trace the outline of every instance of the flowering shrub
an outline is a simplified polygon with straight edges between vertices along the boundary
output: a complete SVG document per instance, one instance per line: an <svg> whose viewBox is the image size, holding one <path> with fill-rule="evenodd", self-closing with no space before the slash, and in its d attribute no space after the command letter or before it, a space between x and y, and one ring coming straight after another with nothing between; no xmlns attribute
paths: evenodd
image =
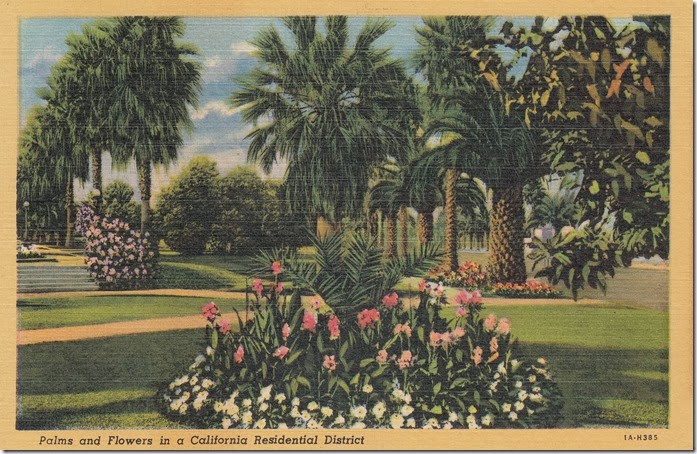
<svg viewBox="0 0 697 454"><path fill-rule="evenodd" d="M451 286L464 288L469 290L485 288L488 280L487 275L480 264L472 261L466 261L461 263L457 270L446 272L440 265L429 271L427 279L438 282L442 282Z"/></svg>
<svg viewBox="0 0 697 454"><path fill-rule="evenodd" d="M158 255L155 242L150 240L149 232L142 233L138 230L131 229L128 223L119 220L97 216L90 207L84 205L79 208L76 223L76 230L86 238L85 250L85 262L90 271L90 275L97 280L100 288L109 289L130 289L147 287L151 285L157 262Z"/></svg>
<svg viewBox="0 0 697 454"><path fill-rule="evenodd" d="M499 283L495 284L491 290L493 294L513 298L521 298L534 297L549 298L560 297L564 294L560 291L555 289L550 285L531 280L528 280L525 284Z"/></svg>
<svg viewBox="0 0 697 454"><path fill-rule="evenodd" d="M301 302L299 286L290 295L279 285L281 273L293 270L294 264L274 265L274 282L266 287L256 280L254 287L253 315L245 319L236 313L237 320L242 320L238 333L230 330L233 321L223 318L214 302L204 306L208 345L184 374L173 381L162 392L159 398L167 415L193 425L211 428L477 428L553 427L560 417L560 395L543 358L530 365L515 358L511 338L511 321L492 314L482 317L482 299L479 292L461 291L452 302L446 301L442 285L424 281L419 287L418 304L407 304L392 290L376 300L366 300L351 313L334 310L319 295ZM443 310L449 304L455 304L454 317L443 316Z"/></svg>
<svg viewBox="0 0 697 454"><path fill-rule="evenodd" d="M43 255L39 250L37 245L33 244L27 246L20 244L17 248L17 253L16 255L17 259L41 258Z"/></svg>

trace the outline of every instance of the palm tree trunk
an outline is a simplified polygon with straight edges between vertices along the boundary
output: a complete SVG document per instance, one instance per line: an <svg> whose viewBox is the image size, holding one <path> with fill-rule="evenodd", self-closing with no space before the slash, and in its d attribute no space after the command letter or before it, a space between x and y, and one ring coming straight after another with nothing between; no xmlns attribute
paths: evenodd
<svg viewBox="0 0 697 454"><path fill-rule="evenodd" d="M384 252L385 258L390 259L396 256L397 250L396 239L397 241L397 224L393 216L386 216L386 223L387 235L386 244Z"/></svg>
<svg viewBox="0 0 697 454"><path fill-rule="evenodd" d="M91 151L92 175L92 182L93 190L99 194L95 196L94 203L95 201L95 211L100 214L101 210L101 201L103 196L102 191L102 151L98 148L92 148Z"/></svg>
<svg viewBox="0 0 697 454"><path fill-rule="evenodd" d="M401 206L399 214L400 233L399 244L399 255L406 258L408 251L408 234L407 230L408 226L408 215L406 206Z"/></svg>
<svg viewBox="0 0 697 454"><path fill-rule="evenodd" d="M445 179L445 204L444 208L445 220L445 242L444 261L443 266L446 271L455 270L458 268L457 245L457 221L456 198L456 194L455 190L458 177L458 173L456 169L451 168L446 170Z"/></svg>
<svg viewBox="0 0 697 454"><path fill-rule="evenodd" d="M136 157L136 162L139 184L139 188L141 195L141 231L144 232L148 230L150 226L150 208L151 188L152 170L150 160L145 160L143 161Z"/></svg>
<svg viewBox="0 0 697 454"><path fill-rule="evenodd" d="M417 235L419 239L420 244L423 245L433 240L433 210L431 209L424 212L419 212L417 217L418 231Z"/></svg>
<svg viewBox="0 0 697 454"><path fill-rule="evenodd" d="M73 217L74 193L74 181L71 175L68 179L66 190L65 204L66 212L66 225L65 244L64 242L66 248L71 248L74 246L73 235L73 230L74 226Z"/></svg>
<svg viewBox="0 0 697 454"><path fill-rule="evenodd" d="M378 216L377 211L373 211L370 215L368 224L369 234L371 237L377 239L379 230L378 220Z"/></svg>
<svg viewBox="0 0 697 454"><path fill-rule="evenodd" d="M489 273L493 283L524 283L527 278L524 256L524 206L522 185L513 185L505 188L492 188L492 208L490 214L488 265Z"/></svg>

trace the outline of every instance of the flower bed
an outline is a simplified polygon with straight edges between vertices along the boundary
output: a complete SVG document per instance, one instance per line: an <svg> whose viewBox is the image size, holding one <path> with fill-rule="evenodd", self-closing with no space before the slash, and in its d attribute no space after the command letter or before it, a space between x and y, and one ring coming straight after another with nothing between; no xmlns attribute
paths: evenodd
<svg viewBox="0 0 697 454"><path fill-rule="evenodd" d="M447 285L457 287L464 288L468 290L481 289L486 288L488 280L486 273L480 264L472 261L466 261L461 263L457 270L447 272L440 265L429 271L427 278L432 281L438 282L442 282Z"/></svg>
<svg viewBox="0 0 697 454"><path fill-rule="evenodd" d="M164 413L189 425L211 428L471 428L553 427L560 418L560 394L543 358L529 364L516 358L509 319L491 314L482 317L482 299L478 292L461 291L452 302L446 301L442 285L425 281L420 284L418 305L406 305L395 292L389 292L376 302L363 304L350 315L333 310L318 295L303 305L298 288L290 296L278 283L283 270L279 262L274 264L275 283L269 286L254 282L253 317L242 323L238 333L232 330L232 321L224 318L213 302L204 307L208 345L189 368L166 387L159 397ZM444 318L441 310L450 303L455 304L454 318Z"/></svg>
<svg viewBox="0 0 697 454"><path fill-rule="evenodd" d="M85 262L89 269L91 275L97 282L102 289L129 289L146 288L151 286L154 273L156 268L158 255L155 242L150 240L149 232L142 233L138 230L131 229L128 223L119 220L97 216L90 207L84 205L79 208L76 224L76 230L85 237Z"/></svg>
<svg viewBox="0 0 697 454"><path fill-rule="evenodd" d="M555 289L550 285L531 280L529 280L524 284L498 283L493 286L491 291L494 295L512 298L554 298L563 296L563 292Z"/></svg>
<svg viewBox="0 0 697 454"><path fill-rule="evenodd" d="M33 244L26 246L22 244L17 247L16 258L21 260L24 259L32 259L43 258L44 256L40 251L37 245Z"/></svg>

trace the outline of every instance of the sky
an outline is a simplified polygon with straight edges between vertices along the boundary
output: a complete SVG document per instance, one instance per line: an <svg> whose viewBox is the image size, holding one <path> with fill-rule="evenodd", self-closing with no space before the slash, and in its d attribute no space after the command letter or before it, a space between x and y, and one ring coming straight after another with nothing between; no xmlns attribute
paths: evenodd
<svg viewBox="0 0 697 454"><path fill-rule="evenodd" d="M156 196L172 175L176 175L194 155L204 154L215 160L222 175L235 167L246 163L247 142L244 138L252 127L243 123L238 109L231 109L226 102L235 88L234 78L242 76L255 66L254 47L248 43L260 29L270 26L276 27L284 37L288 35L280 20L275 18L185 18L186 30L183 41L197 45L201 53L202 73L202 89L198 109L190 111L195 128L191 135L186 136L177 162L168 169L156 168L153 174L153 196ZM28 111L32 106L42 102L35 91L45 85L51 66L68 51L64 40L70 32L80 33L83 25L93 21L89 19L60 18L56 19L24 19L20 24L21 53L20 58L20 86L21 120L23 126ZM419 17L391 18L394 27L377 41L376 46L390 48L393 56L409 61L417 46L414 29L422 23ZM109 155L105 152L103 165L105 185L117 178L125 181L135 188L137 199L139 195L134 165L122 171L112 168ZM349 24L353 37L365 22L365 18L350 18ZM285 170L285 163L279 163L272 171L269 178L282 178ZM78 200L84 198L89 189L89 183L83 188L77 188L76 195ZM522 25L531 23L532 18L515 18L514 23Z"/></svg>

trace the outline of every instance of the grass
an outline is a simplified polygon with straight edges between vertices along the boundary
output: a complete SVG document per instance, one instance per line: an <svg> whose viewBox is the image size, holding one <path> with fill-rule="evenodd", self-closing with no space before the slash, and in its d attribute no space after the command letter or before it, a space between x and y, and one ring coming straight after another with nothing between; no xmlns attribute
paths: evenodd
<svg viewBox="0 0 697 454"><path fill-rule="evenodd" d="M100 296L61 298L47 296L18 300L18 329L37 329L84 325L133 320L139 320L166 317L196 315L200 313L200 308L212 298L161 296ZM244 300L232 299L219 299L214 299L223 313L230 313L233 307L244 310Z"/></svg>
<svg viewBox="0 0 697 454"><path fill-rule="evenodd" d="M484 309L484 315L493 312L511 318L514 334L519 340L519 356L531 359L546 357L564 396L564 427L631 426L666 426L668 414L668 316L664 312L618 305L570 305L534 306L523 304ZM204 346L202 330L187 330L64 343L39 344L19 347L19 363L20 427L29 429L80 428L168 428L177 426L159 415L153 397L157 389L188 365Z"/></svg>

